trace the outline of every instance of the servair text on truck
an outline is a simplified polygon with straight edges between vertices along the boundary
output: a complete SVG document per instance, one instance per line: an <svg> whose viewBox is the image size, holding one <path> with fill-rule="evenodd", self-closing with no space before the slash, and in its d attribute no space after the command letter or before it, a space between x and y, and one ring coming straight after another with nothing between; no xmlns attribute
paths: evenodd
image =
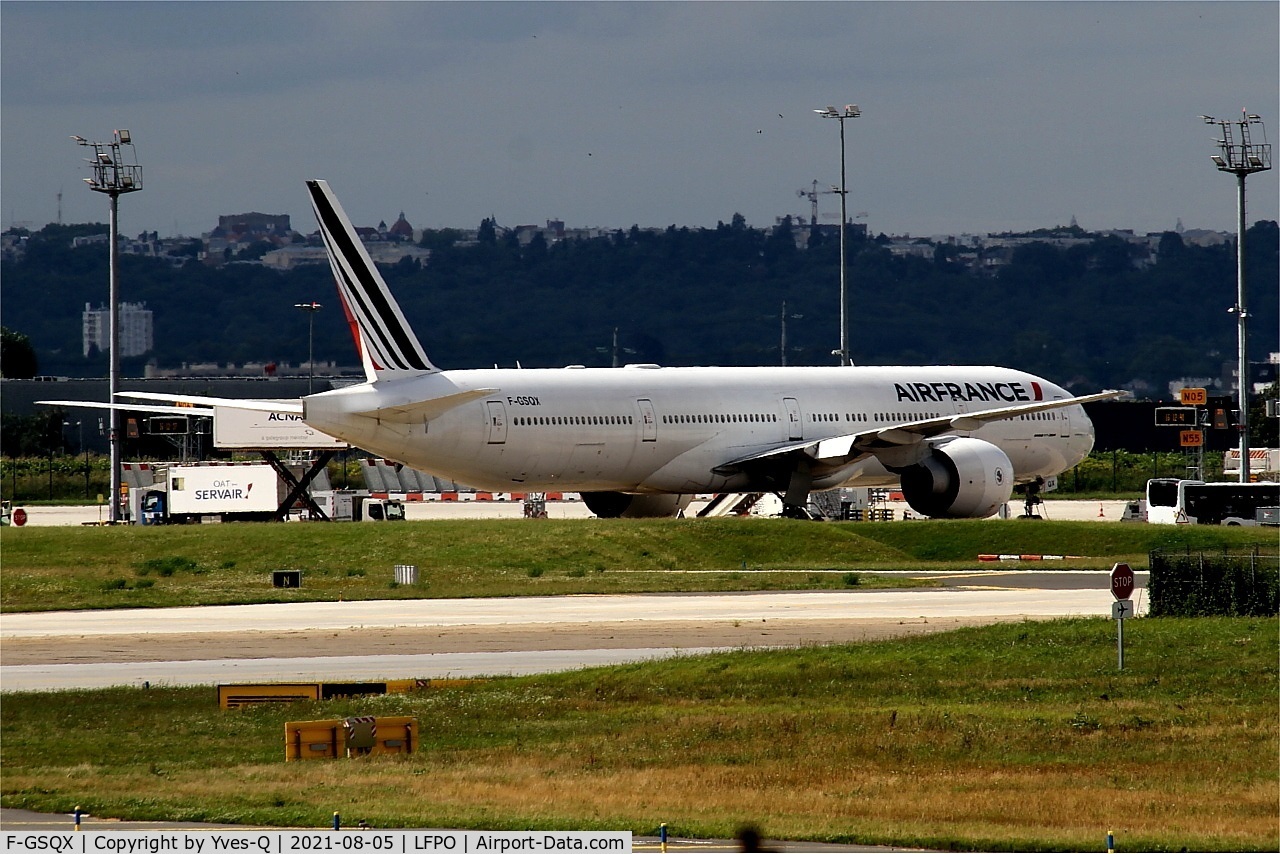
<svg viewBox="0 0 1280 854"><path fill-rule="evenodd" d="M162 482L146 489L140 510L142 524L158 524L197 521L206 517L218 517L223 520L267 520L275 517L281 497L281 484L273 468L267 464L233 464L229 465L176 465L168 469Z"/></svg>

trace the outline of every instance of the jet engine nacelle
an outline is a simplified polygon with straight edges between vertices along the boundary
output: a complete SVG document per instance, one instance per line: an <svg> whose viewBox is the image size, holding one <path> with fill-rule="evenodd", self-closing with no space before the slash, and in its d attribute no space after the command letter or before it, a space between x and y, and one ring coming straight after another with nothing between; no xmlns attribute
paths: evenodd
<svg viewBox="0 0 1280 854"><path fill-rule="evenodd" d="M676 494L639 495L616 492L583 492L581 496L586 507L599 518L647 518L675 516L690 504L692 496Z"/></svg>
<svg viewBox="0 0 1280 854"><path fill-rule="evenodd" d="M899 470L904 498L916 512L929 517L964 518L984 518L995 514L1000 506L1009 501L1014 485L1013 466L1007 455L994 444L974 438L958 438L933 448L921 463Z"/></svg>

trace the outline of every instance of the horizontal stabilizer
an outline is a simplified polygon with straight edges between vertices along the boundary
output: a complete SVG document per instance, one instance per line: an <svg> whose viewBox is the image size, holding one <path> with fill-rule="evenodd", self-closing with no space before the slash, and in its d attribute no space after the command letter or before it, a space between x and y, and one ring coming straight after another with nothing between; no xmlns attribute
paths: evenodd
<svg viewBox="0 0 1280 854"><path fill-rule="evenodd" d="M295 414L300 415L304 413L301 399L238 399L146 392L117 392L116 396L134 399L151 400L189 406L220 406L234 409Z"/></svg>
<svg viewBox="0 0 1280 854"><path fill-rule="evenodd" d="M212 416L214 412L213 408L164 406L160 405L136 404L121 403L111 404L105 402L89 401L43 400L35 402L39 405L59 406L94 409L117 410L135 412L145 412L161 414L171 414L205 416Z"/></svg>
<svg viewBox="0 0 1280 854"><path fill-rule="evenodd" d="M432 419L462 404L481 398L487 397L497 392L496 387L471 390L429 399L413 401L356 412L357 415L376 418L383 421L401 423L413 423Z"/></svg>

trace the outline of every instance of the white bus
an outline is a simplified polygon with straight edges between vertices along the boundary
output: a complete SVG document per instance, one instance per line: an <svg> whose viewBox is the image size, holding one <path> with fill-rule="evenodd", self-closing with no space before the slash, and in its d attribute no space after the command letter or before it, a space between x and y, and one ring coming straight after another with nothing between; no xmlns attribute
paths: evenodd
<svg viewBox="0 0 1280 854"><path fill-rule="evenodd" d="M1272 482L1242 483L1227 482L1211 483L1195 480L1182 480L1175 478L1156 478L1148 481L1146 491L1147 519L1151 524L1259 525L1259 509L1280 507L1280 483Z"/></svg>

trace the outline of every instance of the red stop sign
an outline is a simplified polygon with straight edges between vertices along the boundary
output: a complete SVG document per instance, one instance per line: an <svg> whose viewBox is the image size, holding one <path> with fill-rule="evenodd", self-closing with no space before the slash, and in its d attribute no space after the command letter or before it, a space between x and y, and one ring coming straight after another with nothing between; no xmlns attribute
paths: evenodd
<svg viewBox="0 0 1280 854"><path fill-rule="evenodd" d="M1135 578L1132 570L1127 563L1116 563L1110 573L1110 583L1112 595L1118 600L1126 600L1130 598L1135 584Z"/></svg>
<svg viewBox="0 0 1280 854"><path fill-rule="evenodd" d="M16 508L12 514L12 521L14 525L20 527L25 525L27 521L27 512L22 508Z"/></svg>

